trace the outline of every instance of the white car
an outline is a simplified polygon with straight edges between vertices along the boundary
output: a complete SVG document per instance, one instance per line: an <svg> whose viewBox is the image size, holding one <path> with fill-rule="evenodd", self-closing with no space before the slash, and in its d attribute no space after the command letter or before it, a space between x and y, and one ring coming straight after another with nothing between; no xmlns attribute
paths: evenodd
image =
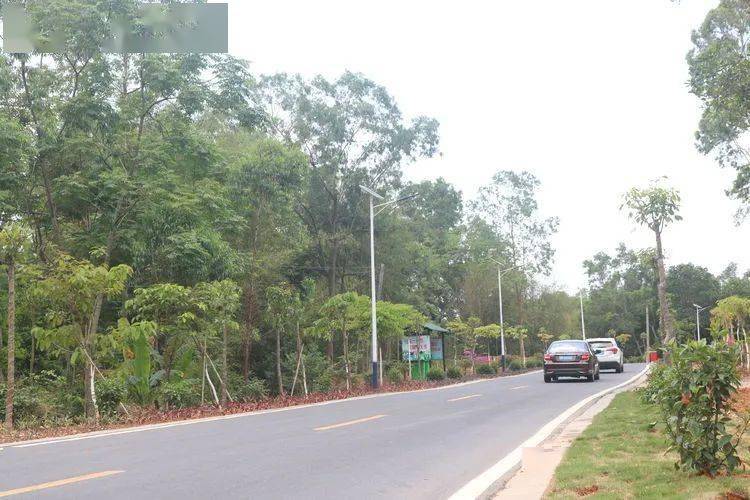
<svg viewBox="0 0 750 500"><path fill-rule="evenodd" d="M624 370L624 357L622 349L618 345L615 339L611 338L593 338L587 340L596 355L599 362L600 369L614 369L616 373L622 373Z"/></svg>

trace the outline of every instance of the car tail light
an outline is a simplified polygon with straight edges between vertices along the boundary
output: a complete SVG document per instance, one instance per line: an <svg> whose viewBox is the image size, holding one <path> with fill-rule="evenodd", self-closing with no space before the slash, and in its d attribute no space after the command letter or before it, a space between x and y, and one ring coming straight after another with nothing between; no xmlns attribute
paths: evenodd
<svg viewBox="0 0 750 500"><path fill-rule="evenodd" d="M553 359L552 355L550 354L545 354L544 357L544 361L552 361Z"/></svg>
<svg viewBox="0 0 750 500"><path fill-rule="evenodd" d="M608 347L607 352L615 353L614 354L618 353L618 348L616 347L611 347L613 348L609 348Z"/></svg>
<svg viewBox="0 0 750 500"><path fill-rule="evenodd" d="M584 361L585 361L589 360L590 356L588 353L583 353L581 356L581 360Z"/></svg>

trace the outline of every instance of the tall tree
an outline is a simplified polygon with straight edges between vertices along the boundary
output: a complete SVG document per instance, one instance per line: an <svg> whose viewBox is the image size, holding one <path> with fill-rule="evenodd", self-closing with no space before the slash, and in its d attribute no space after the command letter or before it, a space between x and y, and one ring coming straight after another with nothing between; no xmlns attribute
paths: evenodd
<svg viewBox="0 0 750 500"><path fill-rule="evenodd" d="M718 6L711 10L700 27L692 33L694 47L687 56L690 72L690 89L703 102L703 112L696 135L698 149L705 154L714 153L722 166L735 169L737 174L729 194L744 203L744 209L739 214L747 214L750 210L750 150L748 146L750 123L750 100L746 89L750 86L750 52L748 48L750 41L750 5L744 0L721 0Z"/></svg>
<svg viewBox="0 0 750 500"><path fill-rule="evenodd" d="M518 172L506 170L501 170L494 175L491 183L480 188L477 199L472 204L473 214L485 221L498 237L501 247L495 249L495 258L508 263L508 267L523 266L523 272L516 274L512 284L519 313L518 324L526 323L526 313L523 306L529 286L529 277L535 273L549 274L551 268L554 252L550 239L559 226L559 220L555 217L544 217L540 214L536 196L541 183L532 173L524 171Z"/></svg>
<svg viewBox="0 0 750 500"><path fill-rule="evenodd" d="M29 239L28 233L24 227L17 223L11 223L0 229L0 263L6 265L8 286L7 321L7 368L5 425L6 429L11 430L13 426L14 390L15 384L15 350L16 342L15 338L16 324L16 270L17 264Z"/></svg>
<svg viewBox="0 0 750 500"><path fill-rule="evenodd" d="M661 186L657 181L646 188L639 188L635 187L625 194L621 208L627 211L628 216L635 222L648 228L655 233L656 246L655 264L658 276L658 290L660 318L660 326L663 342L668 342L675 339L674 324L667 295L666 275L662 242L662 235L664 228L672 222L682 220L679 214L680 202L679 193L674 189Z"/></svg>
<svg viewBox="0 0 750 500"><path fill-rule="evenodd" d="M39 328L34 332L38 337L40 349L52 351L62 350L72 352L71 363L81 358L84 369L84 381L85 415L89 421L96 421L99 417L96 395L95 378L98 368L96 364L96 347L98 335L94 319L97 314L95 298L100 295L107 297L114 297L123 293L127 279L133 274L131 268L123 264L109 268L94 265L89 262L76 260L66 255L59 255L56 259L48 276L39 285L37 295L50 303L47 318L47 328Z"/></svg>
<svg viewBox="0 0 750 500"><path fill-rule="evenodd" d="M311 264L324 271L327 278L329 297L340 291L348 262L342 255L354 243L353 231L367 226L364 203L366 199L358 186L364 183L376 190L391 191L399 185L402 165L421 157L430 157L438 151L437 121L426 117L419 117L406 123L394 100L385 88L359 74L346 72L333 82L319 76L308 81L299 76L279 74L262 78L260 95L271 113L271 128L278 137L301 148L308 156L311 173L310 189L299 197L299 215L307 226L314 243Z"/></svg>

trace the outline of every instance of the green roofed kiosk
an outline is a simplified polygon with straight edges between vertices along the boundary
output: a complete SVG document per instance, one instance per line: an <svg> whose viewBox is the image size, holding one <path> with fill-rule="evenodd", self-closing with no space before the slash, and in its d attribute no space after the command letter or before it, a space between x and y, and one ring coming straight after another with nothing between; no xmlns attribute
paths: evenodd
<svg viewBox="0 0 750 500"><path fill-rule="evenodd" d="M424 330L431 336L435 334L440 334L439 355L436 349L431 348L432 354L432 359L442 360L443 370L446 371L445 350L445 334L451 334L450 330L444 328L432 322L429 322L423 325Z"/></svg>

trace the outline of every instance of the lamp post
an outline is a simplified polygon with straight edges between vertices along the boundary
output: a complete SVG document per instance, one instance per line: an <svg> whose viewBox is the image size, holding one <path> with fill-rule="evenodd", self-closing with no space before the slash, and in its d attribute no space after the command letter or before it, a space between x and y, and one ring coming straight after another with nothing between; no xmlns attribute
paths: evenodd
<svg viewBox="0 0 750 500"><path fill-rule="evenodd" d="M580 298L580 306L581 320L582 336L583 340L586 340L585 325L584 315L583 302L583 290L582 288L579 294Z"/></svg>
<svg viewBox="0 0 750 500"><path fill-rule="evenodd" d="M502 371L505 372L506 368L506 353L504 335L504 320L503 313L502 290L502 276L508 272L516 269L522 267L522 265L518 265L505 269L501 269L502 263L488 256L490 260L498 265L497 271L498 277L499 314L500 316L501 350L501 361Z"/></svg>
<svg viewBox="0 0 750 500"><path fill-rule="evenodd" d="M378 214L387 206L415 197L415 194L390 201L375 204L374 199L382 200L385 198L368 187L360 185L360 189L369 195L370 240L370 257L371 279L371 322L372 336L371 340L372 344L372 375L371 384L373 388L379 387L379 366L377 338L376 282L375 273L374 231L374 218ZM375 209L379 209L376 213Z"/></svg>
<svg viewBox="0 0 750 500"><path fill-rule="evenodd" d="M700 319L699 315L700 311L701 311L709 307L710 306L707 306L703 307L696 304L692 304L696 309L696 324L697 336L697 340L701 341L700 330Z"/></svg>

